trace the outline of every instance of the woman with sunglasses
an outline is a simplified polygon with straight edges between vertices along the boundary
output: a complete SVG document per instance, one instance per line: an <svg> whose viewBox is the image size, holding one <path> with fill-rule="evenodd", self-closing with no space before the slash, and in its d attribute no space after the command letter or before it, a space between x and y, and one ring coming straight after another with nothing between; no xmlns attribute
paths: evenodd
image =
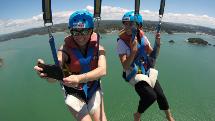
<svg viewBox="0 0 215 121"><path fill-rule="evenodd" d="M69 110L76 119L80 121L107 121L106 116L104 110L104 106L103 97L100 85L100 78L106 75L106 64L105 51L103 47L99 43L99 36L93 32L94 24L93 19L93 15L87 11L81 10L82 11L77 11L72 14L69 19L69 27L71 35L66 37L63 44L60 48L58 52L58 59L63 70L65 76L62 81L65 93L65 102ZM43 69L38 66L35 66L35 69L38 73L41 78L46 78L50 82L55 82L55 80L46 76L46 74L41 72ZM38 63L44 63L44 61L39 58Z"/></svg>
<svg viewBox="0 0 215 121"><path fill-rule="evenodd" d="M133 86L134 86L136 93L140 96L139 105L136 113L134 113L134 121L140 121L141 117L141 114L145 112L145 110L153 104L156 99L160 109L160 110L164 110L166 117L168 121L174 121L174 120L170 112L169 107L167 100L159 83L157 80L157 74L158 74L157 70L151 68L152 61L149 61L153 59L149 55L153 52L153 48L151 46L149 41L142 30L142 16L139 14L135 16L133 11L129 12L125 13L122 19L123 25L124 25L124 29L120 31L118 40L117 41L117 52L119 56L121 63L123 67L123 78ZM157 49L159 49L160 43L160 35L159 33L156 37L157 45ZM136 33L136 36L132 42L132 34L133 34Z"/></svg>

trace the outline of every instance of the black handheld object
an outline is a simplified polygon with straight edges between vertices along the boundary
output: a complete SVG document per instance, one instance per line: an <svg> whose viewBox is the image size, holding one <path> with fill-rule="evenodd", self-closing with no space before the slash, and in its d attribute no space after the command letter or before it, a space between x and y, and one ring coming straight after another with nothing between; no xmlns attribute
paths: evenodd
<svg viewBox="0 0 215 121"><path fill-rule="evenodd" d="M64 78L63 73L63 72L61 68L60 67L60 66L53 64L55 65L50 64L46 64L38 63L38 66L44 69L43 70L43 71L40 72L43 73L47 74L47 77L59 80L63 80L63 76Z"/></svg>

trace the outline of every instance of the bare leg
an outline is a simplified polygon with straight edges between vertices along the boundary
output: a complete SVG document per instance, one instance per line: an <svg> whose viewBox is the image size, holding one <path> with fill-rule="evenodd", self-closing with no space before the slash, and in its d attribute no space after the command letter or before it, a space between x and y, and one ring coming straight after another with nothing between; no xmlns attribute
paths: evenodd
<svg viewBox="0 0 215 121"><path fill-rule="evenodd" d="M173 118L171 113L170 110L164 110L164 111L166 115L167 120L170 121L175 121L174 118Z"/></svg>
<svg viewBox="0 0 215 121"><path fill-rule="evenodd" d="M141 114L137 112L135 113L134 114L134 121L140 121L141 119Z"/></svg>
<svg viewBox="0 0 215 121"><path fill-rule="evenodd" d="M77 121L92 121L92 120L89 114L86 115L82 118L79 120Z"/></svg>
<svg viewBox="0 0 215 121"><path fill-rule="evenodd" d="M82 117L80 113L79 115L79 112L74 111L71 107L67 106L72 115L74 116L77 121L92 121L92 120L89 114L87 114L83 116Z"/></svg>
<svg viewBox="0 0 215 121"><path fill-rule="evenodd" d="M100 105L96 110L92 116L94 121L107 121L104 109L104 102L102 97L101 95L101 100L102 100Z"/></svg>

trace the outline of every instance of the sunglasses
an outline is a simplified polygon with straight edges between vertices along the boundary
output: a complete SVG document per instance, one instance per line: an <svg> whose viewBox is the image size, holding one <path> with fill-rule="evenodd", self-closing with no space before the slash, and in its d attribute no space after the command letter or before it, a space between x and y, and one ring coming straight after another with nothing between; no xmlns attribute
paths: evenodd
<svg viewBox="0 0 215 121"><path fill-rule="evenodd" d="M76 30L75 29L70 31L73 36L85 35L89 35L91 31L90 29Z"/></svg>
<svg viewBox="0 0 215 121"><path fill-rule="evenodd" d="M129 27L129 28L134 26L136 24L133 22L123 22L123 24L125 27Z"/></svg>

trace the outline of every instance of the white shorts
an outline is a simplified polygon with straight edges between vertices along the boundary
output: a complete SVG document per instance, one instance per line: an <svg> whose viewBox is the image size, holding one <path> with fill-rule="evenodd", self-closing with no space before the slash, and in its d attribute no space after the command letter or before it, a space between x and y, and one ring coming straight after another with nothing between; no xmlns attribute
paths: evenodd
<svg viewBox="0 0 215 121"><path fill-rule="evenodd" d="M141 81L145 81L146 82L153 88L154 88L157 78L158 74L158 71L156 69L150 68L149 73L149 75L140 74L136 74L129 82L132 86L135 86L135 84Z"/></svg>
<svg viewBox="0 0 215 121"><path fill-rule="evenodd" d="M87 105L83 100L81 100L76 97L72 95L67 95L66 99L65 100L66 105L70 107L71 109L77 113L78 113L78 117L80 117L84 116L89 113L89 114L93 115L91 114L94 114L95 110L100 106L102 98L103 94L102 96L102 92L99 88L99 91L98 89L89 101Z"/></svg>

